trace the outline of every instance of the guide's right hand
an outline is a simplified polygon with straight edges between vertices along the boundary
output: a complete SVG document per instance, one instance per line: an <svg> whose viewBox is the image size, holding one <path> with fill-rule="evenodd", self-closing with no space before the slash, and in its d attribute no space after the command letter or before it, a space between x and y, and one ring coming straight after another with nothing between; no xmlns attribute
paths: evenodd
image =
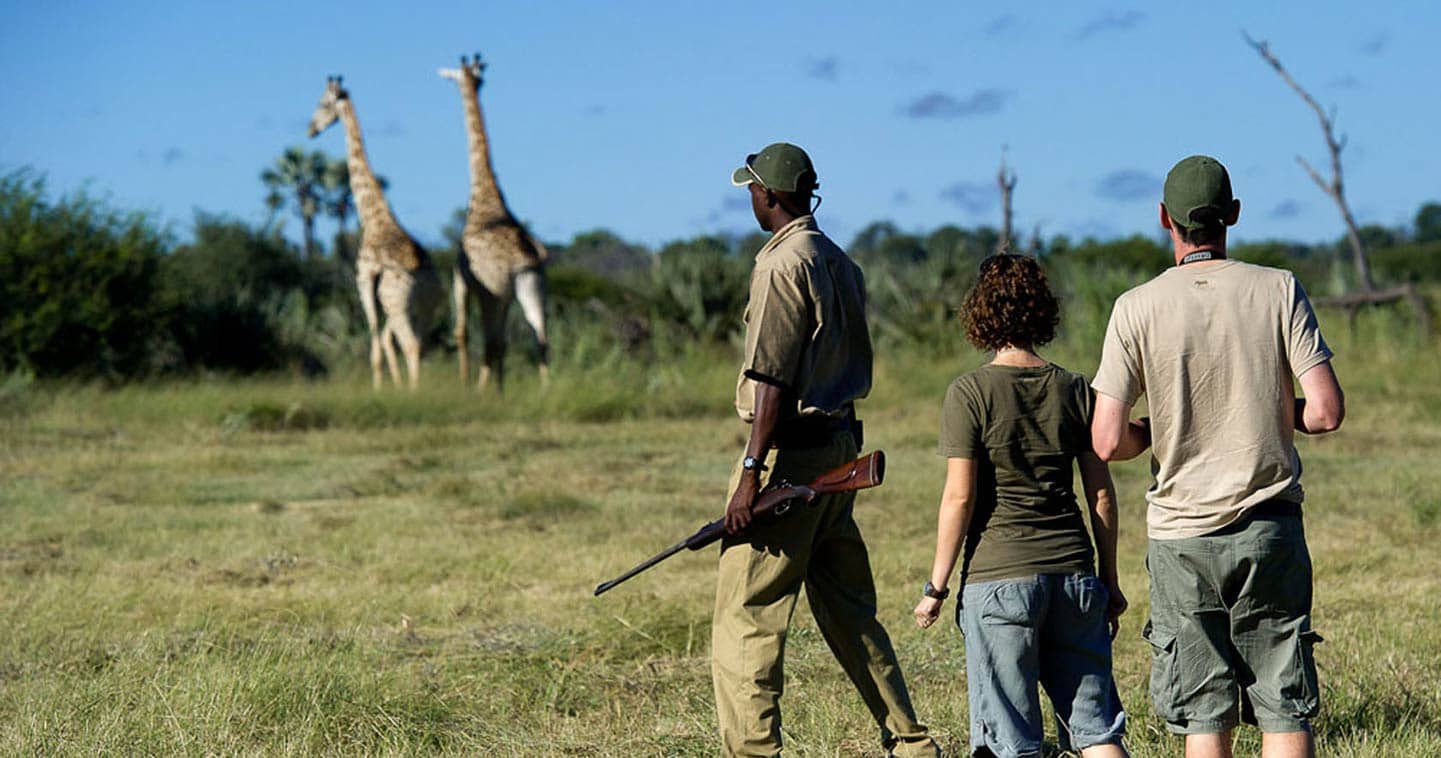
<svg viewBox="0 0 1441 758"><path fill-rule="evenodd" d="M754 473L743 473L734 492L731 497L724 516L724 525L727 533L733 535L741 533L748 529L752 521L752 507L759 489L759 476Z"/></svg>

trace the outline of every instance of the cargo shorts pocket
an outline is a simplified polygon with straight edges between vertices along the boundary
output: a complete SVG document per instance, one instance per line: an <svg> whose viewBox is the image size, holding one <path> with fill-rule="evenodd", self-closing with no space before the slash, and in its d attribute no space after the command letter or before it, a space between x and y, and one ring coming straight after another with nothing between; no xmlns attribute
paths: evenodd
<svg viewBox="0 0 1441 758"><path fill-rule="evenodd" d="M1295 651L1294 668L1287 680L1289 684L1285 691L1295 716L1310 718L1319 712L1319 686L1313 651L1315 644L1324 641L1323 636L1311 629L1307 629L1299 633Z"/></svg>
<svg viewBox="0 0 1441 758"><path fill-rule="evenodd" d="M1142 637L1150 644L1152 651L1152 661L1150 681L1150 692L1155 713L1169 723L1179 723L1185 720L1185 713L1177 702L1179 689L1178 682L1179 672L1176 659L1176 638L1174 633L1155 628L1152 622L1148 620L1143 629Z"/></svg>

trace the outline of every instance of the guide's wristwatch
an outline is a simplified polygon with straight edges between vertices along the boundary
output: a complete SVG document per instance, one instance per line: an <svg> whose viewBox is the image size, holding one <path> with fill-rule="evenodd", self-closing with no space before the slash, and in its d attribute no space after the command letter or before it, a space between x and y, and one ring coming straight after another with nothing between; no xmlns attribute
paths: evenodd
<svg viewBox="0 0 1441 758"><path fill-rule="evenodd" d="M742 459L742 468L747 471L753 471L758 472L766 470L767 467L762 460L753 456L747 455Z"/></svg>
<svg viewBox="0 0 1441 758"><path fill-rule="evenodd" d="M944 600L949 596L950 592L949 588L942 590L938 590L928 579L923 588L923 595L927 597L939 600Z"/></svg>

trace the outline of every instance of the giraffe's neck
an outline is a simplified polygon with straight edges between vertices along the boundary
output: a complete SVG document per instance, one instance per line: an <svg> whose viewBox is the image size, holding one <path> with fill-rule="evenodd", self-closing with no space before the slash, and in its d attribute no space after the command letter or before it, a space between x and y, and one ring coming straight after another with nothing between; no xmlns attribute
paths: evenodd
<svg viewBox="0 0 1441 758"><path fill-rule="evenodd" d="M399 226L384 196L379 183L369 164L360 127L350 99L345 97L338 105L337 109L346 133L349 179L352 196L362 227L362 234L375 235L392 227L398 231Z"/></svg>
<svg viewBox="0 0 1441 758"><path fill-rule="evenodd" d="M480 106L477 88L461 86L464 104L469 145L469 163L471 175L471 186L468 210L468 226L510 216L495 176L491 161L483 114Z"/></svg>

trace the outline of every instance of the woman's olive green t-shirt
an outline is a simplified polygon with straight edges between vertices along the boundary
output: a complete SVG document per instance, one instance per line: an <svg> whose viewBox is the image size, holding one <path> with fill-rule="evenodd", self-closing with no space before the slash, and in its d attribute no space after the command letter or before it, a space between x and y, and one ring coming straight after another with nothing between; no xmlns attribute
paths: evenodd
<svg viewBox="0 0 1441 758"><path fill-rule="evenodd" d="M1093 550L1073 488L1076 455L1091 448L1089 427L1094 398L1085 377L1051 364L1039 367L1021 367L987 364L958 377L949 387L943 404L938 452L942 457L974 459L977 463L976 501L965 542L962 581L991 581L1047 573L1094 572Z"/></svg>

